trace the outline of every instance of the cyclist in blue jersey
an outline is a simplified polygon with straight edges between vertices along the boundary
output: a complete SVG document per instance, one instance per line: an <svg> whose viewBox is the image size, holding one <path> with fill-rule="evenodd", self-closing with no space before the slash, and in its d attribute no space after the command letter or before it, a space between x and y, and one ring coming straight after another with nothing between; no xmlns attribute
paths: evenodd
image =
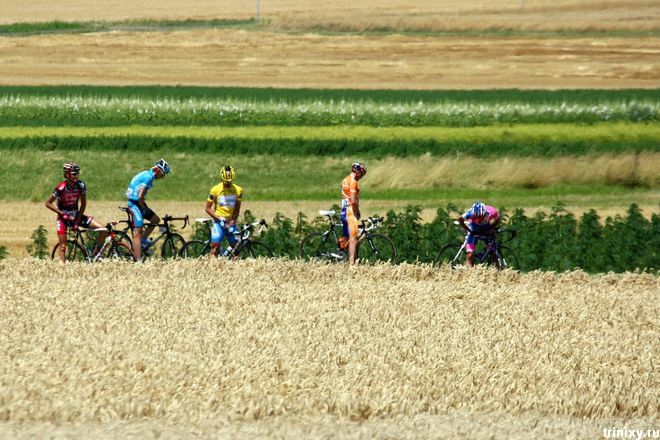
<svg viewBox="0 0 660 440"><path fill-rule="evenodd" d="M133 239L133 251L136 261L141 261L142 249L148 242L148 238L157 224L160 222L160 218L147 205L145 200L148 190L152 188L154 179L159 179L170 173L171 169L169 165L164 159L160 159L151 169L142 172L133 177L126 192L126 196L128 200L128 207L132 215ZM143 230L145 219L150 221L150 225Z"/></svg>

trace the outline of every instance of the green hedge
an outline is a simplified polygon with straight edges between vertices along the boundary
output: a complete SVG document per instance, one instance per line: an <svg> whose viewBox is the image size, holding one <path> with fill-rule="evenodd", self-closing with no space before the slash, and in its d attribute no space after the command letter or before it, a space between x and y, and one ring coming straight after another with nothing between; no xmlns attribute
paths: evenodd
<svg viewBox="0 0 660 440"><path fill-rule="evenodd" d="M558 203L550 214L538 213L530 217L519 208L510 213L505 209L501 209L506 227L515 229L518 233L513 241L507 243L517 254L523 271L539 270L564 271L579 268L591 273L612 271L616 272L633 271L638 269L656 271L660 268L660 215L653 214L651 220L644 218L636 204L631 204L625 216L608 217L604 223L596 211L591 210L577 218ZM395 242L399 255L399 262L433 262L439 249L445 244L463 240L459 228L452 223L463 211L452 204L438 209L435 219L429 223L422 223L419 207L411 206L400 212L389 211L386 215L386 220L380 231L385 233ZM309 219L300 213L295 221L278 214L267 231L258 238L269 245L277 255L298 258L299 243L303 236L314 230L323 230L324 218ZM253 221L253 215L246 210L245 221Z"/></svg>
<svg viewBox="0 0 660 440"><path fill-rule="evenodd" d="M306 156L310 155L323 156L341 155L371 157L388 156L416 156L428 153L439 156L446 155L463 154L479 157L486 157L507 155L520 157L529 156L549 157L567 155L580 155L590 153L615 153L660 150L660 143L658 139L641 136L619 139L566 139L536 138L523 136L490 140L484 139L469 141L462 139L366 139L347 138L343 139L285 138L254 138L232 137L213 139L194 137L128 136L84 136L42 136L34 137L0 138L0 149L9 150L35 149L45 151L65 150L70 151L98 151L119 150L141 152L160 151L220 153L234 155L266 155L270 154Z"/></svg>

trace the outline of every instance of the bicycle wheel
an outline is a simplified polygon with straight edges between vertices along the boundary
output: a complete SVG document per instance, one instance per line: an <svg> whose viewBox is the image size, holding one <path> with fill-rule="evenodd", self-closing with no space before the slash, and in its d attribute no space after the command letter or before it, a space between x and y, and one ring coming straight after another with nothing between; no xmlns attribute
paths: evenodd
<svg viewBox="0 0 660 440"><path fill-rule="evenodd" d="M199 258L208 255L210 252L210 244L208 241L196 240L192 240L187 242L178 255L182 258Z"/></svg>
<svg viewBox="0 0 660 440"><path fill-rule="evenodd" d="M464 263L465 257L465 253L462 247L462 243L454 243L443 246L440 250L436 256L434 262L434 266L438 267L447 264L453 269L458 265Z"/></svg>
<svg viewBox="0 0 660 440"><path fill-rule="evenodd" d="M346 257L344 251L339 251L331 235L327 233L313 233L308 235L301 241L300 248L300 255L302 259L311 260L327 260L332 261L345 259ZM342 254L344 258L340 258Z"/></svg>
<svg viewBox="0 0 660 440"><path fill-rule="evenodd" d="M178 257L181 250L185 247L186 243L184 239L181 235L177 234L173 234L168 237L164 240L161 250L161 257L164 259L173 259Z"/></svg>
<svg viewBox="0 0 660 440"><path fill-rule="evenodd" d="M367 235L365 239L359 243L357 250L357 256L360 262L370 263L381 262L385 262L396 263L397 251L395 246L391 239L385 235L377 233Z"/></svg>
<svg viewBox="0 0 660 440"><path fill-rule="evenodd" d="M499 270L508 269L516 270L520 270L519 260L512 249L507 246L501 245L499 248L497 259L497 265Z"/></svg>
<svg viewBox="0 0 660 440"><path fill-rule="evenodd" d="M66 240L67 248L65 254L65 259L72 262L77 261L87 261L87 255L85 251L81 245L77 242L73 240ZM51 254L51 259L59 258L59 251L60 243L55 245Z"/></svg>
<svg viewBox="0 0 660 440"><path fill-rule="evenodd" d="M273 253L269 247L264 244L257 241L251 241L239 248L239 253L234 255L241 259L252 258L273 258Z"/></svg>
<svg viewBox="0 0 660 440"><path fill-rule="evenodd" d="M130 247L123 242L114 242L109 248L107 252L104 256L104 258L119 260L124 261L135 261L134 256Z"/></svg>

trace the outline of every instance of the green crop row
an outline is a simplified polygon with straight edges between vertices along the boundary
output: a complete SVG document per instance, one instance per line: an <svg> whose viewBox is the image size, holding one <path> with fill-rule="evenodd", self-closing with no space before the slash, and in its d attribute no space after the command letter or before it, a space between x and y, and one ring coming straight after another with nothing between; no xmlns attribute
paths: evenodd
<svg viewBox="0 0 660 440"><path fill-rule="evenodd" d="M509 214L506 209L502 209L505 227L517 231L514 240L504 243L516 252L522 271L541 270L565 271L580 268L588 272L620 272L640 269L657 271L660 266L660 215L653 214L651 220L646 219L635 204L630 205L625 216L608 217L604 222L595 210L584 213L579 219L558 204L549 215L540 212L531 217L526 215L522 209L517 209ZM411 206L400 212L389 211L386 215L384 226L379 230L391 238L398 251L398 262L433 262L442 246L452 243L462 243L463 235L453 222L463 211L453 205L438 209L434 220L429 223L422 222L419 207ZM299 258L299 244L303 237L311 232L323 230L325 223L323 217L310 220L300 213L295 221L277 214L269 230L258 238L273 249L276 255ZM246 221L253 220L250 212L245 212Z"/></svg>
<svg viewBox="0 0 660 440"><path fill-rule="evenodd" d="M301 156L359 155L364 157L391 156L411 156L429 154L438 156L462 154L478 157L517 156L536 156L547 157L593 153L616 153L660 150L660 130L654 125L605 124L592 126L496 126L476 129L456 128L423 128L323 127L287 127L199 128L166 128L140 127L83 129L79 128L16 128L0 129L0 148L4 150L36 149L41 150L82 150L95 151L118 150L147 152L161 150L176 152L196 152L256 155L271 154Z"/></svg>
<svg viewBox="0 0 660 440"><path fill-rule="evenodd" d="M259 22L254 19L227 19L199 20L187 19L185 20L128 20L116 22L101 21L85 22L54 21L48 22L24 22L0 25L0 35L19 35L49 33L77 33L123 31L165 31L200 28L252 27Z"/></svg>
<svg viewBox="0 0 660 440"><path fill-rule="evenodd" d="M124 98L189 100L206 100L264 102L274 101L291 103L317 101L350 102L369 101L383 103L435 103L464 102L480 104L506 103L557 104L582 104L587 105L604 104L612 102L660 101L660 89L628 89L618 90L596 89L529 90L511 89L471 90L370 90L348 89L308 89L224 87L179 86L110 86L64 85L62 86L0 86L0 96L47 97Z"/></svg>
<svg viewBox="0 0 660 440"><path fill-rule="evenodd" d="M604 121L657 122L660 118L660 101L652 99L588 102L571 101L551 102L493 101L489 102L457 101L430 102L421 100L414 102L387 102L367 100L326 100L320 99L294 102L283 100L256 101L247 99L144 97L104 96L51 96L7 94L0 96L0 124L5 126L66 125L70 126L113 125L209 125L230 126L253 125L312 126L362 125L373 126L429 126L472 127L498 124L563 123L595 123Z"/></svg>
<svg viewBox="0 0 660 440"><path fill-rule="evenodd" d="M356 30L335 25L319 26L308 26L296 21L293 26L280 23L276 26L270 26L269 20L244 19L219 19L203 20L187 19L185 20L138 20L79 22L72 21L26 22L0 25L0 35L18 35L48 33L128 31L135 32L152 32L174 30L183 30L199 28L218 28L237 27L243 29L249 29L296 33L315 33L327 35L408 35L438 37L458 36L469 37L538 37L552 37L557 38L566 37L599 38L606 37L633 38L656 37L659 33L657 29L642 30L616 29L601 30L588 28L582 29L537 30L531 29L502 28L435 30L412 27L406 28L386 26L371 26L367 29Z"/></svg>

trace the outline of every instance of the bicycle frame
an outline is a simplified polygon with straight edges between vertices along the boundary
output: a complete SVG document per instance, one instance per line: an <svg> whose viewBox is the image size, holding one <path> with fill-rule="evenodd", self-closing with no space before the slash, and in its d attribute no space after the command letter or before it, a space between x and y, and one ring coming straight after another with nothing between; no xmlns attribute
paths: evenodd
<svg viewBox="0 0 660 440"><path fill-rule="evenodd" d="M259 226L259 232L268 227L267 223L264 218L259 221L245 224L238 230L233 233L236 241L229 252L225 256L230 259L238 256L243 249L247 248L252 241L255 226ZM210 251L211 243L211 227L213 220L209 218L197 218L196 222L205 224L208 235L207 239L203 241L205 245L204 248L206 252Z"/></svg>
<svg viewBox="0 0 660 440"><path fill-rule="evenodd" d="M343 260L348 257L347 250L337 245L340 235L337 234L337 228L343 228L343 223L337 223L335 220L336 211L319 211L320 214L327 217L327 229L322 234L324 244L328 241L331 236L333 240L332 243L336 246L336 250L325 256L337 260ZM370 233L378 228L380 223L384 220L383 217L370 217L366 220L361 220L357 239L357 243L361 245L366 239L369 243Z"/></svg>
<svg viewBox="0 0 660 440"><path fill-rule="evenodd" d="M67 240L70 240L78 243L82 249L83 253L83 256L88 263L100 261L105 253L112 244L113 241L117 240L117 231L112 227L119 222L110 222L105 226L107 227L90 229L82 228L71 229L67 235L69 236ZM86 235L82 232L89 232L91 231L100 233L105 231L107 234L101 246L94 252L90 250L84 236Z"/></svg>

